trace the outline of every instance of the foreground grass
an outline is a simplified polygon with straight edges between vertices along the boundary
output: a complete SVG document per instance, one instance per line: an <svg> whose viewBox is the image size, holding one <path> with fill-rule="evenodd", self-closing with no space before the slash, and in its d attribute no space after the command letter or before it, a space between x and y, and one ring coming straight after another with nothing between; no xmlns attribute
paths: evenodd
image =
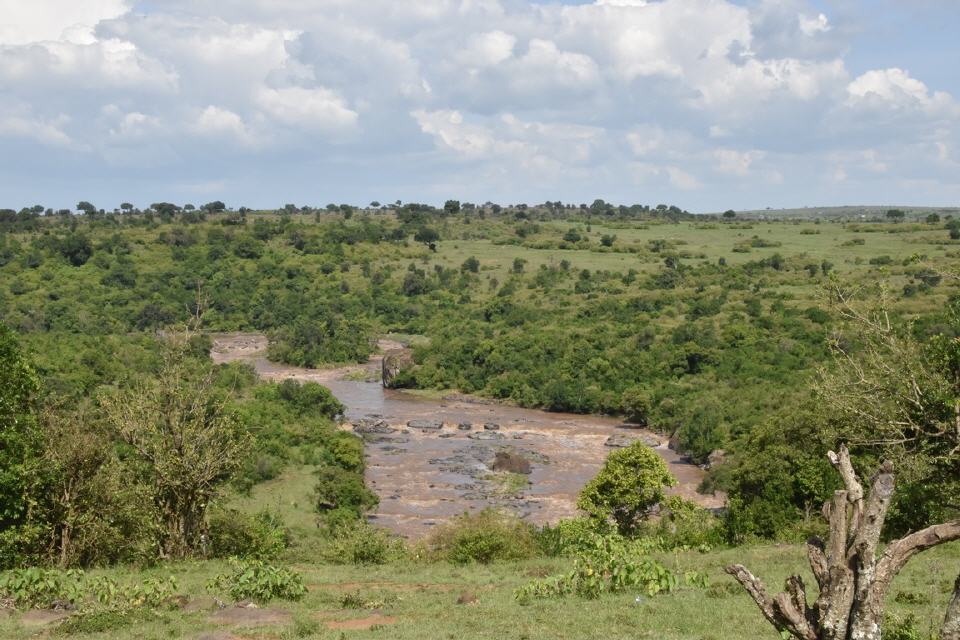
<svg viewBox="0 0 960 640"><path fill-rule="evenodd" d="M222 638L306 638L487 639L592 638L607 640L621 638L696 639L716 640L776 637L750 600L721 569L730 562L743 562L775 589L789 573L805 566L801 546L769 546L700 553L693 552L664 557L663 561L681 570L695 568L709 572L712 586L705 590L684 587L672 594L650 599L632 592L591 601L575 597L543 600L522 606L513 598L513 590L537 576L562 571L570 565L566 559L552 559L463 567L410 560L385 566L361 567L303 563L294 566L303 573L309 592L301 602L273 602L263 607L283 610L291 615L282 622L257 626L217 623L208 611L170 611L126 627L95 633L78 633L72 637L112 639ZM889 596L889 611L898 616L915 615L920 632L935 631L939 626L960 561L960 545L950 545L924 555L912 562L895 582ZM181 592L194 600L215 595L227 601L224 594L210 593L204 585L227 567L223 562L200 562L169 565L141 572L123 568L102 572L120 580L140 580L152 576L176 575ZM0 637L13 640L34 637L39 633L61 635L53 625L22 624L19 614L0 618ZM365 619L375 625L366 629L337 629L336 622ZM473 604L456 604L463 592L477 596Z"/></svg>

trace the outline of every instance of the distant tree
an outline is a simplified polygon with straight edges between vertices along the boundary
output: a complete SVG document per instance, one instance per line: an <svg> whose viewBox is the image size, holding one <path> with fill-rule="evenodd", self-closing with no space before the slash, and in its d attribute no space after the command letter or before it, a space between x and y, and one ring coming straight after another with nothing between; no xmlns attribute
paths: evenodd
<svg viewBox="0 0 960 640"><path fill-rule="evenodd" d="M614 235L604 234L601 238L600 242L602 246L607 247L612 247L616 240L616 236Z"/></svg>
<svg viewBox="0 0 960 640"><path fill-rule="evenodd" d="M212 213L221 213L226 209L226 205L221 201L212 201L201 206L201 209L207 212Z"/></svg>
<svg viewBox="0 0 960 640"><path fill-rule="evenodd" d="M936 224L940 222L940 216L935 213L930 213L925 219L928 224Z"/></svg>
<svg viewBox="0 0 960 640"><path fill-rule="evenodd" d="M729 219L735 218L737 213L733 210L728 210L723 213L723 217Z"/></svg>
<svg viewBox="0 0 960 640"><path fill-rule="evenodd" d="M437 231L429 227L424 226L417 230L414 237L414 240L427 246L431 251L436 252L436 243L441 239Z"/></svg>
<svg viewBox="0 0 960 640"><path fill-rule="evenodd" d="M948 230L950 239L955 240L960 240L960 220L951 219L947 223L946 227Z"/></svg>
<svg viewBox="0 0 960 640"><path fill-rule="evenodd" d="M898 222L902 221L905 217L905 212L901 210L897 209L891 209L886 212L886 217L894 222Z"/></svg>
<svg viewBox="0 0 960 640"><path fill-rule="evenodd" d="M576 229L570 229L563 235L563 241L571 243L576 243L581 240L581 236Z"/></svg>
<svg viewBox="0 0 960 640"><path fill-rule="evenodd" d="M519 257L514 258L511 271L515 274L522 274L527 263L527 260Z"/></svg>
<svg viewBox="0 0 960 640"><path fill-rule="evenodd" d="M188 203L183 206L184 210L188 211L192 211L196 210L196 208L193 204L189 203Z"/></svg>
<svg viewBox="0 0 960 640"><path fill-rule="evenodd" d="M471 256L465 260L461 267L461 271L466 272L477 273L480 267L480 263L477 258Z"/></svg>
<svg viewBox="0 0 960 640"><path fill-rule="evenodd" d="M85 264L89 259L93 253L93 248L88 237L79 233L71 233L59 241L58 246L59 252L69 261L71 265L79 267Z"/></svg>
<svg viewBox="0 0 960 640"><path fill-rule="evenodd" d="M76 209L85 213L85 214L92 215L96 213L97 211L96 207L88 201L81 201L76 205Z"/></svg>
<svg viewBox="0 0 960 640"><path fill-rule="evenodd" d="M382 205L377 201L375 200L370 203L370 208L378 208Z"/></svg>
<svg viewBox="0 0 960 640"><path fill-rule="evenodd" d="M126 212L129 212L133 210L134 206L134 205L128 202L124 202L120 204L120 209Z"/></svg>
<svg viewBox="0 0 960 640"><path fill-rule="evenodd" d="M446 200L444 207L444 211L449 215L455 215L461 212L461 206L460 201L456 200Z"/></svg>

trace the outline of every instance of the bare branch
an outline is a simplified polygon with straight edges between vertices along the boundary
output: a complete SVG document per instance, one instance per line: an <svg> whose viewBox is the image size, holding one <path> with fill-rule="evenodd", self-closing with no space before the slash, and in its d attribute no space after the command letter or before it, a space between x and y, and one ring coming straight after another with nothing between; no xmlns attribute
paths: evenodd
<svg viewBox="0 0 960 640"><path fill-rule="evenodd" d="M817 536L813 536L807 540L807 553L810 566L819 587L822 591L827 582L829 577L829 569L824 540Z"/></svg>
<svg viewBox="0 0 960 640"><path fill-rule="evenodd" d="M770 597L761 581L742 565L736 564L725 568L726 573L732 575L747 591L756 603L767 620L779 630L784 630L782 623L775 612L773 600Z"/></svg>
<svg viewBox="0 0 960 640"><path fill-rule="evenodd" d="M877 574L879 579L883 578L892 579L913 556L921 552L938 545L960 539L960 518L953 521L928 527L920 531L913 533L890 544L886 549L878 562Z"/></svg>

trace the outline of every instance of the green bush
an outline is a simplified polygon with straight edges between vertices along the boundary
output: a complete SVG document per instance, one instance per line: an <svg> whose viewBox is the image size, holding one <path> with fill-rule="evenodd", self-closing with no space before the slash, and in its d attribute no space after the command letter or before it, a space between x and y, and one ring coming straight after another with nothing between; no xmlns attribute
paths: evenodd
<svg viewBox="0 0 960 640"><path fill-rule="evenodd" d="M596 534L581 542L583 547L577 552L573 570L565 574L531 582L514 591L516 599L524 604L535 598L575 595L588 598L597 598L606 593L617 593L630 589L640 588L648 596L672 592L680 583L682 578L649 555L657 546L655 542L644 540L627 540L616 534L606 536ZM683 576L687 584L706 587L706 576L698 572L689 572Z"/></svg>
<svg viewBox="0 0 960 640"><path fill-rule="evenodd" d="M594 518L600 520L612 519L621 533L627 535L633 532L642 520L664 497L664 488L675 485L677 481L670 473L663 459L655 452L641 442L635 442L629 446L618 450L609 455L600 473L583 488L578 501L578 507Z"/></svg>
<svg viewBox="0 0 960 640"><path fill-rule="evenodd" d="M705 549L724 543L725 532L722 521L707 510L694 503L679 496L670 496L662 504L663 510L654 533L669 546L675 548L684 547Z"/></svg>
<svg viewBox="0 0 960 640"><path fill-rule="evenodd" d="M480 563L485 564L496 561L515 560L533 557L538 551L533 527L511 514L504 513L491 508L475 513L466 513L439 527L427 540L427 546L430 554L437 558L456 564Z"/></svg>
<svg viewBox="0 0 960 640"><path fill-rule="evenodd" d="M231 563L232 569L230 573L219 575L208 583L208 588L212 591L226 591L234 600L251 600L263 603L275 599L299 601L306 593L306 588L303 583L302 575L290 569L266 564L259 560L246 561L232 558Z"/></svg>
<svg viewBox="0 0 960 640"><path fill-rule="evenodd" d="M0 575L0 598L12 600L16 608L49 608L55 601L76 602L82 597L82 587L83 571L77 570L60 571L31 567L30 568L13 570Z"/></svg>
<svg viewBox="0 0 960 640"><path fill-rule="evenodd" d="M593 538L597 535L608 535L612 531L608 522L588 517L579 517L577 518L560 520L556 525L546 525L536 532L537 543L542 553L549 556L562 556L574 554L592 543Z"/></svg>
<svg viewBox="0 0 960 640"><path fill-rule="evenodd" d="M354 520L334 526L331 535L330 545L326 556L329 561L340 564L369 565L381 565L400 558L405 554L405 547L402 541L392 536L386 531L361 520Z"/></svg>
<svg viewBox="0 0 960 640"><path fill-rule="evenodd" d="M289 545L289 532L284 528L280 519L266 510L252 516L232 509L224 509L213 512L209 520L209 554L214 557L237 557L261 559L268 559L276 557Z"/></svg>
<svg viewBox="0 0 960 640"><path fill-rule="evenodd" d="M378 497L366 486L362 475L336 466L327 465L317 470L317 483L315 487L315 497L317 511L323 514L333 511L345 511L352 512L358 517L376 506L379 502Z"/></svg>

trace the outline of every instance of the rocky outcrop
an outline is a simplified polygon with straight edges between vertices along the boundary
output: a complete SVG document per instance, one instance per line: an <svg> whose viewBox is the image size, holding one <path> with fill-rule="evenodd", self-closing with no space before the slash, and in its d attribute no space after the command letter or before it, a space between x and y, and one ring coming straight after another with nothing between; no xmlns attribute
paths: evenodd
<svg viewBox="0 0 960 640"><path fill-rule="evenodd" d="M411 349L398 349L389 351L384 356L382 362L382 383L385 388L397 388L401 374L413 368L414 362Z"/></svg>
<svg viewBox="0 0 960 640"><path fill-rule="evenodd" d="M494 471L514 473L528 475L533 471L529 460L519 453L507 451L498 451L491 466Z"/></svg>

